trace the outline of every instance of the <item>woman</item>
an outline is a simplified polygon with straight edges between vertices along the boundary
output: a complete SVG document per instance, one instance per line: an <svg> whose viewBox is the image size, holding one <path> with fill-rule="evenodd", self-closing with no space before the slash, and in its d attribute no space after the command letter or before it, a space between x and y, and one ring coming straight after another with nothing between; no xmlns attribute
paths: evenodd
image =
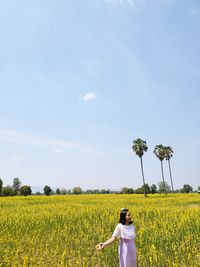
<svg viewBox="0 0 200 267"><path fill-rule="evenodd" d="M117 239L115 238L120 238L119 252L120 266L121 267L136 267L136 250L134 241L135 237L136 236L134 227L131 219L131 215L128 209L122 209L120 214L120 218L119 222L114 231L112 237L103 243L100 243L100 244L96 246L96 249L100 250L112 243Z"/></svg>

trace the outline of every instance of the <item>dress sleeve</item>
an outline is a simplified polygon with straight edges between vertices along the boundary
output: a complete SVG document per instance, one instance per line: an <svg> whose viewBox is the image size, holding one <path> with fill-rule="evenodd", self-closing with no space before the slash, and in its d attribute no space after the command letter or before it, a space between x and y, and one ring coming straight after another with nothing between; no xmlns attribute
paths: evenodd
<svg viewBox="0 0 200 267"><path fill-rule="evenodd" d="M121 237L120 224L118 224L115 229L113 233L112 237L119 237L120 238Z"/></svg>

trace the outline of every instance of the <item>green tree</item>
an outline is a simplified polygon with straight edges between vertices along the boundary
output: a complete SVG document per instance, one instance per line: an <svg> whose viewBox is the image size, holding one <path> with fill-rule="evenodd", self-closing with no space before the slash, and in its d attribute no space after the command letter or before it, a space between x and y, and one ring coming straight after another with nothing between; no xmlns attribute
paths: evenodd
<svg viewBox="0 0 200 267"><path fill-rule="evenodd" d="M146 195L147 193L148 195L151 191L150 188L148 184L145 184L145 186L143 184L142 188L144 189L145 188Z"/></svg>
<svg viewBox="0 0 200 267"><path fill-rule="evenodd" d="M134 194L134 189L133 188L129 188L129 194Z"/></svg>
<svg viewBox="0 0 200 267"><path fill-rule="evenodd" d="M56 194L59 195L61 194L61 192L59 188L56 189Z"/></svg>
<svg viewBox="0 0 200 267"><path fill-rule="evenodd" d="M32 191L30 186L26 185L25 185L21 187L20 190L20 194L24 196L27 196L32 194Z"/></svg>
<svg viewBox="0 0 200 267"><path fill-rule="evenodd" d="M19 178L14 178L13 181L13 185L12 185L14 192L15 196L16 195L19 193L21 185L21 182Z"/></svg>
<svg viewBox="0 0 200 267"><path fill-rule="evenodd" d="M127 187L123 187L120 192L122 194L128 194L129 192L129 188Z"/></svg>
<svg viewBox="0 0 200 267"><path fill-rule="evenodd" d="M157 186L154 184L152 184L150 188L152 194L155 194L157 191Z"/></svg>
<svg viewBox="0 0 200 267"><path fill-rule="evenodd" d="M8 185L5 187L3 187L2 191L2 195L5 196L13 196L14 195L14 191L12 187Z"/></svg>
<svg viewBox="0 0 200 267"><path fill-rule="evenodd" d="M81 194L82 193L82 189L78 186L76 187L74 187L73 190L73 194Z"/></svg>
<svg viewBox="0 0 200 267"><path fill-rule="evenodd" d="M125 187L121 189L120 193L123 194L133 194L134 192L135 191L131 188Z"/></svg>
<svg viewBox="0 0 200 267"><path fill-rule="evenodd" d="M51 194L52 190L50 187L51 186L45 185L44 189L42 190L44 190L44 194L48 196Z"/></svg>
<svg viewBox="0 0 200 267"><path fill-rule="evenodd" d="M150 188L148 184L145 184L145 187L143 184L143 186L136 189L135 192L137 194L144 194L145 191L147 195L148 194L150 193Z"/></svg>
<svg viewBox="0 0 200 267"><path fill-rule="evenodd" d="M145 153L148 149L148 145L147 147L146 141L143 140L138 138L139 139L134 140L133 143L132 148L134 152L135 152L138 157L139 155L141 165L141 169L143 182L144 190L144 195L146 198L146 194L147 194L145 190L145 180L144 176L143 163L142 158L144 154L144 151Z"/></svg>
<svg viewBox="0 0 200 267"><path fill-rule="evenodd" d="M159 193L163 193L164 191L164 190L169 193L170 191L170 187L166 181L165 180L163 184L163 181L160 181L158 184L158 189L159 187L158 191L159 189Z"/></svg>
<svg viewBox="0 0 200 267"><path fill-rule="evenodd" d="M199 195L200 193L200 186L198 186L197 191Z"/></svg>
<svg viewBox="0 0 200 267"><path fill-rule="evenodd" d="M144 187L140 187L136 189L135 192L137 194L144 194Z"/></svg>
<svg viewBox="0 0 200 267"><path fill-rule="evenodd" d="M193 191L192 185L191 187L189 184L184 184L182 190L181 188L181 192L185 193L189 193Z"/></svg>
<svg viewBox="0 0 200 267"><path fill-rule="evenodd" d="M100 192L100 194L109 194L110 192L110 190L108 189L101 189Z"/></svg>
<svg viewBox="0 0 200 267"><path fill-rule="evenodd" d="M159 160L160 160L161 164L161 171L162 175L163 187L164 193L166 194L165 182L164 178L163 165L163 159L165 159L165 148L161 143L160 145L156 145L155 150L154 148L154 153Z"/></svg>
<svg viewBox="0 0 200 267"><path fill-rule="evenodd" d="M91 193L96 194L100 194L100 190L99 189L95 189L91 191L93 192Z"/></svg>
<svg viewBox="0 0 200 267"><path fill-rule="evenodd" d="M64 188L63 187L60 191L61 196L62 195L66 195L67 194L67 190Z"/></svg>
<svg viewBox="0 0 200 267"><path fill-rule="evenodd" d="M0 179L0 195L2 195L3 183L2 179Z"/></svg>
<svg viewBox="0 0 200 267"><path fill-rule="evenodd" d="M171 167L170 160L173 155L174 151L173 150L170 146L166 146L165 149L165 157L168 162L170 177L172 192L173 194L174 192L173 182L172 178Z"/></svg>

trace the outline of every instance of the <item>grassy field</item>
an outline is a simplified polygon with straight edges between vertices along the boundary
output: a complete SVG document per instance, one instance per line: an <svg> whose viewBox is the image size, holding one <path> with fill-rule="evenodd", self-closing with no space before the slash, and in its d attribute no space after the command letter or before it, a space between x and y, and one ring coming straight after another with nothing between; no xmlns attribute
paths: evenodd
<svg viewBox="0 0 200 267"><path fill-rule="evenodd" d="M181 266L195 267L200 266L200 196L196 194L182 195L171 196L151 195L145 199L140 195L83 195L49 196L37 196L0 198L0 267L29 266L44 266L57 267L61 266L86 267L94 266L99 267L115 267L119 266L118 255L118 242L106 248L101 252L95 251L94 247L99 241L104 241L110 237L118 221L119 213L121 208L126 207L130 209L136 230L136 243L138 259L138 266L166 267Z"/></svg>

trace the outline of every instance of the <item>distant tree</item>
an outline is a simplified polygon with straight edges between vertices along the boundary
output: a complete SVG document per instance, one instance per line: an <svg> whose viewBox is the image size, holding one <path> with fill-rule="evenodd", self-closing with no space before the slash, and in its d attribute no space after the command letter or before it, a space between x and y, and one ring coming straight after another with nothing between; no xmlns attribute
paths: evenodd
<svg viewBox="0 0 200 267"><path fill-rule="evenodd" d="M42 190L44 190L44 194L48 196L51 194L52 190L50 187L51 186L45 185L44 189Z"/></svg>
<svg viewBox="0 0 200 267"><path fill-rule="evenodd" d="M94 189L93 192L93 194L100 194L100 190L98 189Z"/></svg>
<svg viewBox="0 0 200 267"><path fill-rule="evenodd" d="M159 193L163 193L165 189L166 194L168 192L169 194L170 190L170 187L166 181L165 180L163 184L163 181L160 181L158 184L158 189L159 187L158 191L159 189Z"/></svg>
<svg viewBox="0 0 200 267"><path fill-rule="evenodd" d="M136 189L135 192L137 194L144 194L144 187L140 187Z"/></svg>
<svg viewBox="0 0 200 267"><path fill-rule="evenodd" d="M181 190L182 193L189 193L193 191L192 185L191 187L189 184L184 184L183 188Z"/></svg>
<svg viewBox="0 0 200 267"><path fill-rule="evenodd" d="M134 189L133 188L129 188L129 194L134 194Z"/></svg>
<svg viewBox="0 0 200 267"><path fill-rule="evenodd" d="M123 194L133 194L134 192L135 191L131 188L125 187L121 189L120 193Z"/></svg>
<svg viewBox="0 0 200 267"><path fill-rule="evenodd" d="M27 196L32 194L32 191L30 186L26 185L25 185L21 187L20 190L20 194L24 196Z"/></svg>
<svg viewBox="0 0 200 267"><path fill-rule="evenodd" d="M2 179L0 179L0 195L2 195L3 183Z"/></svg>
<svg viewBox="0 0 200 267"><path fill-rule="evenodd" d="M84 192L87 194L92 194L93 193L91 189L88 189Z"/></svg>
<svg viewBox="0 0 200 267"><path fill-rule="evenodd" d="M2 195L5 196L14 196L14 191L12 187L8 185L5 187L3 187L2 191Z"/></svg>
<svg viewBox="0 0 200 267"><path fill-rule="evenodd" d="M100 192L100 194L109 194L110 192L110 190L108 189L101 189Z"/></svg>
<svg viewBox="0 0 200 267"><path fill-rule="evenodd" d="M146 183L144 187L144 185L142 186L143 190L145 186L145 190L146 194L147 194L151 193L150 186L147 184Z"/></svg>
<svg viewBox="0 0 200 267"><path fill-rule="evenodd" d="M61 193L61 192L59 188L57 188L55 192L56 192L57 195L60 195Z"/></svg>
<svg viewBox="0 0 200 267"><path fill-rule="evenodd" d="M143 140L138 138L139 139L134 140L133 143L132 148L134 152L135 152L138 157L139 155L141 166L142 175L144 190L144 195L146 198L146 194L147 194L145 190L145 181L143 167L143 163L142 158L144 154L148 149L146 142L146 141Z"/></svg>
<svg viewBox="0 0 200 267"><path fill-rule="evenodd" d="M150 188L148 184L145 184L145 187L143 184L143 186L138 188L134 190L134 193L139 194L144 194L145 191L147 195L148 194L150 193Z"/></svg>
<svg viewBox="0 0 200 267"><path fill-rule="evenodd" d="M67 194L71 194L71 189L69 189L68 191L67 189Z"/></svg>
<svg viewBox="0 0 200 267"><path fill-rule="evenodd" d="M82 189L78 186L76 187L74 187L73 190L73 194L81 194L82 193Z"/></svg>
<svg viewBox="0 0 200 267"><path fill-rule="evenodd" d="M100 194L106 194L106 189L101 189L100 192Z"/></svg>
<svg viewBox="0 0 200 267"><path fill-rule="evenodd" d="M150 188L152 194L155 194L157 191L157 186L154 184L152 184Z"/></svg>
<svg viewBox="0 0 200 267"><path fill-rule="evenodd" d="M19 193L21 185L21 182L19 178L14 178L13 181L13 185L12 185L14 192L15 196L16 195Z"/></svg>
<svg viewBox="0 0 200 267"><path fill-rule="evenodd" d="M168 162L170 177L172 192L173 194L174 192L173 182L172 178L171 167L170 160L173 155L174 152L170 146L166 146L165 149L165 157Z"/></svg>
<svg viewBox="0 0 200 267"><path fill-rule="evenodd" d="M129 188L127 187L123 187L120 192L122 194L128 194L129 192Z"/></svg>
<svg viewBox="0 0 200 267"><path fill-rule="evenodd" d="M200 193L200 186L198 186L197 191L199 195Z"/></svg>
<svg viewBox="0 0 200 267"><path fill-rule="evenodd" d="M51 189L51 191L50 195L55 195L55 193L53 189Z"/></svg>
<svg viewBox="0 0 200 267"><path fill-rule="evenodd" d="M60 194L62 195L66 195L67 194L67 190L63 188L60 190Z"/></svg>
<svg viewBox="0 0 200 267"><path fill-rule="evenodd" d="M34 195L41 195L42 193L38 191L34 193L36 194Z"/></svg>
<svg viewBox="0 0 200 267"><path fill-rule="evenodd" d="M156 145L155 150L154 148L154 153L159 160L160 160L161 164L161 171L162 175L163 187L164 193L166 194L165 182L164 178L163 165L163 159L165 159L165 148L161 143L160 145Z"/></svg>
<svg viewBox="0 0 200 267"><path fill-rule="evenodd" d="M174 193L181 193L181 189L176 189L175 188Z"/></svg>

